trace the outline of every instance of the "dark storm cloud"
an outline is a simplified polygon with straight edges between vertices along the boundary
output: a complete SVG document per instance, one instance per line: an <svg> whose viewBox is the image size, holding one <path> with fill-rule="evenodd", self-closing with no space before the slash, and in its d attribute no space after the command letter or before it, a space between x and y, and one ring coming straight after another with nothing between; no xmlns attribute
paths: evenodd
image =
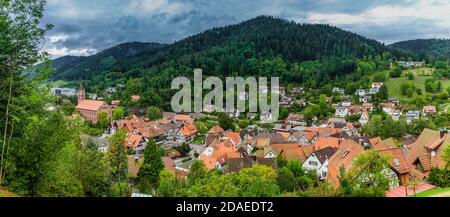
<svg viewBox="0 0 450 217"><path fill-rule="evenodd" d="M359 0L256 0L251 1L233 0L98 0L48 0L43 23L51 23L56 27L48 34L49 38L46 44L46 48L54 57L68 54L77 55L84 55L99 51L117 44L129 41L140 41L170 43L213 27L237 23L261 15L271 15L301 22L313 22L310 15L333 15L322 21L387 43L401 40L414 38L433 37L433 33L439 37L448 37L449 27L436 24L440 20L417 17L399 17L397 23L402 25L390 25L382 20L377 23L373 23L370 16L358 17L379 6L400 7L409 7L425 0L400 0L396 1L388 0L367 1ZM348 20L355 19L358 21L350 22L334 19L334 14L349 16Z"/></svg>

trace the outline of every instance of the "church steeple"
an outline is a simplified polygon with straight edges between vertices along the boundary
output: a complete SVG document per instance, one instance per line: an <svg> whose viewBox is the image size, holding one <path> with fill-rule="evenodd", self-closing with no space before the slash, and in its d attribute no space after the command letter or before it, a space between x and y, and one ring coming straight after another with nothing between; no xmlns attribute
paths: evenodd
<svg viewBox="0 0 450 217"><path fill-rule="evenodd" d="M85 100L85 91L83 85L83 81L81 77L80 86L78 92L78 103L79 105L81 101Z"/></svg>

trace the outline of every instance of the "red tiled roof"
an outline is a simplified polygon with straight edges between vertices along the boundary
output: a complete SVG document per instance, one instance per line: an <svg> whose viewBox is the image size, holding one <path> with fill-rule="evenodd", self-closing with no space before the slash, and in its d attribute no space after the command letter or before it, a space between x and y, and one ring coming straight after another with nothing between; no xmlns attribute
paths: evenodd
<svg viewBox="0 0 450 217"><path fill-rule="evenodd" d="M341 145L334 155L330 158L329 162L327 178L331 185L335 187L339 187L339 181L340 167L343 166L347 170L351 169L353 159L354 159L360 154L364 152L364 148L359 144L352 140L345 140Z"/></svg>
<svg viewBox="0 0 450 217"><path fill-rule="evenodd" d="M125 145L128 147L135 148L139 145L143 138L141 135L137 135L131 134L133 135L129 135L125 140Z"/></svg>
<svg viewBox="0 0 450 217"><path fill-rule="evenodd" d="M93 111L99 111L106 103L104 101L90 100L83 100L75 107L78 109Z"/></svg>
<svg viewBox="0 0 450 217"><path fill-rule="evenodd" d="M319 150L328 147L338 148L340 144L340 140L339 138L329 137L319 137L316 141L315 145L314 143L315 150Z"/></svg>
<svg viewBox="0 0 450 217"><path fill-rule="evenodd" d="M206 133L211 134L216 134L223 133L224 131L220 126L216 125L217 126L214 126Z"/></svg>
<svg viewBox="0 0 450 217"><path fill-rule="evenodd" d="M234 145L238 145L240 138L240 136L238 132L225 132L223 138L228 138L232 140L234 144Z"/></svg>

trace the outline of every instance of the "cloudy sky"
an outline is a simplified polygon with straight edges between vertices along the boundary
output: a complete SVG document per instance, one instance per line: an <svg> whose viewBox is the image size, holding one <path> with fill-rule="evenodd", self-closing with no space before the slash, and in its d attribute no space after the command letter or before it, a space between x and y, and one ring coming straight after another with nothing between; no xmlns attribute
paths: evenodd
<svg viewBox="0 0 450 217"><path fill-rule="evenodd" d="M203 31L212 27L237 23L261 15L271 15L288 19L301 23L324 23L331 24L386 43L419 38L450 38L450 0L296 0L138 0L47 0L47 4L43 22L53 24L54 28L48 35L44 48L53 57L59 57L65 55L89 55L123 42L136 41L171 43L190 35Z"/></svg>

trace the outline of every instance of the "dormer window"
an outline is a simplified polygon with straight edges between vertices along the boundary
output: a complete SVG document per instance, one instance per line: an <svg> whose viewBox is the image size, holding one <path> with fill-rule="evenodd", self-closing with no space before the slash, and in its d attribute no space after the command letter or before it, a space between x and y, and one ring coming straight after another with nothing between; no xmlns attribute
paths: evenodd
<svg viewBox="0 0 450 217"><path fill-rule="evenodd" d="M342 158L346 157L348 155L349 151L345 151L342 155Z"/></svg>
<svg viewBox="0 0 450 217"><path fill-rule="evenodd" d="M396 158L394 159L393 159L395 166L398 167L400 166L399 160Z"/></svg>
<svg viewBox="0 0 450 217"><path fill-rule="evenodd" d="M432 150L431 152L431 156L434 157L436 154L435 150Z"/></svg>

